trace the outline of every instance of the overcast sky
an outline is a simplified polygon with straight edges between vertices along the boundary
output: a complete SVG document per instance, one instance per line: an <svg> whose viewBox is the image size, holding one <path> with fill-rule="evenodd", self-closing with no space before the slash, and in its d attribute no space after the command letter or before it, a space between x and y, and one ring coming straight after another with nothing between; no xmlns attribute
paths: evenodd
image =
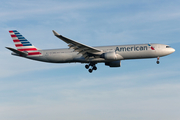
<svg viewBox="0 0 180 120"><path fill-rule="evenodd" d="M180 0L98 0L92 0L88 1L84 0L68 0L64 1L60 0L1 0L0 9L0 102L0 119L5 120L97 120L180 120L180 52ZM148 43L157 43L166 44L176 49L174 54L160 58L160 64L156 65L156 58L152 59L132 60L122 61L122 66L119 68L110 68L101 63L97 65L98 69L91 74L85 69L84 64L77 63L59 64L45 63L22 58L11 55L11 51L7 50L6 46L15 48L12 40L7 30L13 30L17 30L27 38L32 44L41 49L68 48L67 44L55 37L52 32L52 29L67 37L90 46L117 45Z"/></svg>

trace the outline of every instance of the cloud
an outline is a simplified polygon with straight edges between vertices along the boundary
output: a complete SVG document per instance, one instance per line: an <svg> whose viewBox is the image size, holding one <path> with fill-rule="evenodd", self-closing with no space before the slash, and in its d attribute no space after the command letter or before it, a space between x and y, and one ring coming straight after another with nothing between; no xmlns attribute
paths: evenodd
<svg viewBox="0 0 180 120"><path fill-rule="evenodd" d="M77 65L75 64L59 64L47 63L35 61L19 57L10 55L12 53L9 51L3 51L1 52L0 53L1 57L1 61L0 66L1 66L0 71L1 72L0 77L1 79L12 76L19 74L19 75L21 74L25 74L29 72L38 71L48 70L53 69L62 68L70 66L72 67Z"/></svg>
<svg viewBox="0 0 180 120"><path fill-rule="evenodd" d="M178 104L179 92L180 84L175 82L178 78L179 73L178 69L179 67L175 62L173 66L169 65L159 69L149 68L145 70L131 71L127 72L127 71L122 72L111 75L106 73L103 77L100 73L100 75L92 76L88 74L82 74L79 76L72 74L69 77L60 75L52 77L50 74L45 79L44 77L36 79L29 78L24 81L22 80L9 81L6 85L1 82L1 85L7 86L0 90L5 92L4 94L0 93L3 99L0 110L2 119L11 119L11 117L18 119L24 119L24 117L35 119L73 119L80 119L80 120L85 118L89 120L94 118L105 119L109 119L113 116L114 119L135 119L133 118L144 119L146 118L151 119L169 119L172 115L179 119L179 113L177 112L179 108ZM8 90L13 91L15 92L8 92ZM9 112L11 114L9 117ZM11 100L13 97L13 101Z"/></svg>
<svg viewBox="0 0 180 120"><path fill-rule="evenodd" d="M118 119L122 118L131 119L135 118L142 119L148 118L149 119L166 119L168 120L172 115L176 118L179 118L178 112L179 106L177 105L179 96L179 92L180 84L162 84L153 86L129 87L121 88L123 87L117 87L113 90L109 83L106 87L110 86L111 90L102 86L98 85L100 87L97 89L83 89L83 91L81 87L76 88L76 86L67 88L57 87L53 88L53 86L45 88L45 85L42 92L35 96L31 96L21 99L21 101L24 100L21 104L14 99L14 102L9 105L6 103L3 105L1 105L1 118L7 118L12 117L18 119L22 119L26 117L34 119L50 119L48 118L54 119L58 118L59 119L83 119L85 118L89 120L93 118L106 119L110 119L113 115L114 119ZM101 79L102 83L105 80ZM132 81L130 82L136 82L136 80ZM109 79L110 82L113 79ZM110 84L116 84L115 82ZM44 92L48 92L45 95ZM11 116L8 115L11 113ZM56 95L56 99L54 98ZM19 104L21 105L14 105Z"/></svg>
<svg viewBox="0 0 180 120"><path fill-rule="evenodd" d="M5 4L10 7L8 11L6 6L2 6L2 9L5 9L6 11L0 13L0 17L1 17L5 18L0 20L3 21L10 21L18 19L27 19L37 17L36 15L37 15L41 14L41 18L45 13L46 15L49 14L54 15L55 13L58 14L65 14L68 12L79 10L81 10L100 7L102 5L108 4L107 3L106 1L105 3L99 2L88 2L88 5L86 1L82 2L79 2L71 1L71 3L62 1L53 1L55 2L49 1L21 1L17 2L18 4L10 2L11 1L6 1ZM58 15L61 16L63 15ZM19 7L20 6L22 7Z"/></svg>

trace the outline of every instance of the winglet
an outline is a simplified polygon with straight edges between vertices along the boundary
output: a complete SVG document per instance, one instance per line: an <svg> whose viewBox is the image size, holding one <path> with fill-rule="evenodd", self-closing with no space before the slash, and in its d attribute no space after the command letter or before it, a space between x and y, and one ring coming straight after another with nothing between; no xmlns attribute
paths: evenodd
<svg viewBox="0 0 180 120"><path fill-rule="evenodd" d="M52 30L55 36L59 36L60 34L59 35L56 31Z"/></svg>

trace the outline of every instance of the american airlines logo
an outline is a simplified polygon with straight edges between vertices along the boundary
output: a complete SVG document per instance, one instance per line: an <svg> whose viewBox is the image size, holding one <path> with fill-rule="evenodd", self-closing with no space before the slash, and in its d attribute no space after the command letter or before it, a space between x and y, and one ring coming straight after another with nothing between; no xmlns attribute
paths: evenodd
<svg viewBox="0 0 180 120"><path fill-rule="evenodd" d="M129 47L116 47L115 51L120 51L118 52L125 51L144 51L148 49L148 46L135 46L135 45L132 47L127 46Z"/></svg>

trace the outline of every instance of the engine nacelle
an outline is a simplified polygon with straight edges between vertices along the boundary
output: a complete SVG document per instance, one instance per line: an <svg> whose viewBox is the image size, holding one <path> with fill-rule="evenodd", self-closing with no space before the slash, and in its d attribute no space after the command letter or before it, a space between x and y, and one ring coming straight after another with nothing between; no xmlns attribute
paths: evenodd
<svg viewBox="0 0 180 120"><path fill-rule="evenodd" d="M116 60L117 58L117 56L115 52L106 52L108 53L104 53L102 56L104 59L109 60Z"/></svg>
<svg viewBox="0 0 180 120"><path fill-rule="evenodd" d="M113 67L120 67L121 65L121 61L119 59L118 61L106 62L105 63L106 66Z"/></svg>

